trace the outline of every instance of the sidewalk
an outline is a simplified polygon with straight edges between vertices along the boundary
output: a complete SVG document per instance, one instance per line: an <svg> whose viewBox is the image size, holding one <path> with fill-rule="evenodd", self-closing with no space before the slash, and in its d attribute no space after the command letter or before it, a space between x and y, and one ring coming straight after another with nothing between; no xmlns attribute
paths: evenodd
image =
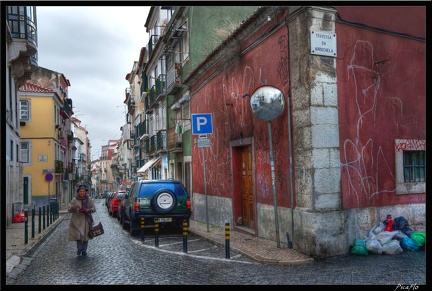
<svg viewBox="0 0 432 291"><path fill-rule="evenodd" d="M230 249L235 250L260 263L285 265L312 262L312 258L293 249L289 249L286 244L280 242L280 248L277 247L277 242L257 237L246 233L230 230ZM38 216L35 216L35 236L32 238L31 218L29 218L28 227L28 243L25 245L25 223L12 223L6 230L6 274L11 273L15 266L19 266L16 272L20 271L20 264L26 265L30 264L30 259L25 257L26 253L32 249L40 245L51 232L62 222L65 211L60 211L59 217L48 226L47 226L38 233ZM207 231L207 224L190 220L189 232L222 246L225 246L225 229L222 227L216 227L209 225L209 231Z"/></svg>
<svg viewBox="0 0 432 291"><path fill-rule="evenodd" d="M29 217L28 226L27 232L28 230L27 244L25 244L25 223L12 223L6 229L5 235L6 239L6 273L10 273L15 266L19 265L23 261L24 264L23 256L33 248L41 244L44 240L55 228L63 220L63 216L60 214L58 218L47 226L47 220L45 223L45 229L41 228L41 233L38 232L38 226L39 224L38 219L38 215L35 215L35 223L34 238L32 238L32 226L31 217Z"/></svg>
<svg viewBox="0 0 432 291"><path fill-rule="evenodd" d="M280 248L277 247L277 242L257 237L243 232L230 230L230 249L235 250L252 259L260 263L286 265L312 262L313 258L306 255L293 249L289 249L285 243L280 242ZM192 233L222 246L225 246L225 231L224 227L217 227L209 225L209 231L207 231L207 224L191 220L189 230Z"/></svg>

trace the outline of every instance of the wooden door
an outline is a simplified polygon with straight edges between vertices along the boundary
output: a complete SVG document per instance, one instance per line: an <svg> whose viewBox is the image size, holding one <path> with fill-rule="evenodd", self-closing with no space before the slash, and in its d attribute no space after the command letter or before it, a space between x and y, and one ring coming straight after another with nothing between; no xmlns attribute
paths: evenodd
<svg viewBox="0 0 432 291"><path fill-rule="evenodd" d="M241 173L241 184L242 206L242 225L254 229L254 194L253 190L252 167L252 146L250 145L241 148L240 151Z"/></svg>

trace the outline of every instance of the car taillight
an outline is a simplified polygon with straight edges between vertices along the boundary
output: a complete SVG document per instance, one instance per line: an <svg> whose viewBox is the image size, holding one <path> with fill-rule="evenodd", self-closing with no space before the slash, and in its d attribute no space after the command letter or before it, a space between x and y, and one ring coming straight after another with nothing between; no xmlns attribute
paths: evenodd
<svg viewBox="0 0 432 291"><path fill-rule="evenodd" d="M187 209L191 209L191 203L190 198L187 198Z"/></svg>
<svg viewBox="0 0 432 291"><path fill-rule="evenodd" d="M135 211L139 211L139 203L137 199L138 198L135 198L134 203L134 209Z"/></svg>

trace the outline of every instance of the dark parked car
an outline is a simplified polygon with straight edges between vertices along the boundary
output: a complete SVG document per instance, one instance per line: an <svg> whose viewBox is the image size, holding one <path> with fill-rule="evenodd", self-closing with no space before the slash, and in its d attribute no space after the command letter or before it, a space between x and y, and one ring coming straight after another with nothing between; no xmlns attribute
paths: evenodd
<svg viewBox="0 0 432 291"><path fill-rule="evenodd" d="M121 213L120 222L125 230L127 227L132 235L143 228L154 228L155 223L155 219L158 219L160 229L161 228L171 227L174 231L181 231L183 228L183 221L187 222L188 227L191 214L191 207L190 196L181 181L175 180L141 180L133 183L131 190L127 193L123 199L124 203L123 209Z"/></svg>
<svg viewBox="0 0 432 291"><path fill-rule="evenodd" d="M121 199L125 193L127 191L123 190L118 190L114 193L116 194L111 199L109 203L109 207L108 212L110 216L116 217L118 214L118 206Z"/></svg>

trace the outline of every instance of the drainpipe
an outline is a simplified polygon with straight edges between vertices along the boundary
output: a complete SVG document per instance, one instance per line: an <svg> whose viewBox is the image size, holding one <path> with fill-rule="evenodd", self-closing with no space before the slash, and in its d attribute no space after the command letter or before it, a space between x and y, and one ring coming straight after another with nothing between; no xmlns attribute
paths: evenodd
<svg viewBox="0 0 432 291"><path fill-rule="evenodd" d="M291 91L292 87L291 82L291 74L289 74L288 85L287 101L288 111L288 138L289 150L288 150L290 166L289 172L290 190L291 216L291 241L287 232L287 238L288 248L292 249L292 242L294 239L294 199L293 176L293 170L292 147L292 141L291 118L291 95L292 97ZM289 44L289 27L288 22L292 17L297 15L299 11L296 11L293 15L289 15L285 20L286 28L287 26L287 39ZM287 56L288 64L288 72L290 72L290 65L291 67L290 58L290 49Z"/></svg>
<svg viewBox="0 0 432 291"><path fill-rule="evenodd" d="M291 239L290 241L287 233L287 238L288 248L292 249L292 243L294 236L294 214L293 216L294 208L294 199L293 178L293 168L292 163L293 165L292 152L291 127L291 108L290 104L291 100L291 83L289 80L289 87L287 96L288 112L288 133L289 153L290 171L289 175L290 185L290 189L291 217ZM288 59L289 61L289 56Z"/></svg>

